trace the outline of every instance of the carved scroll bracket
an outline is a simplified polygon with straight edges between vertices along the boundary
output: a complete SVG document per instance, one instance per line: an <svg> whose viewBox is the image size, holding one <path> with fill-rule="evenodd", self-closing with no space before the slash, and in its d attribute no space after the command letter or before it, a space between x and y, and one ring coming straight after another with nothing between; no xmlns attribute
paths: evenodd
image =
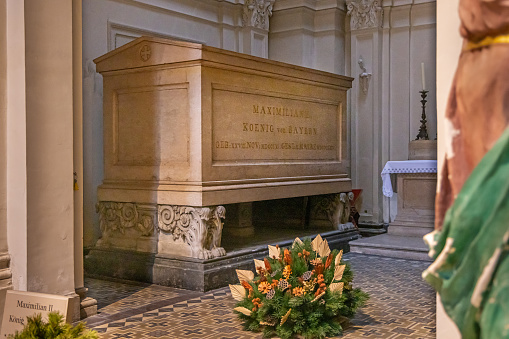
<svg viewBox="0 0 509 339"><path fill-rule="evenodd" d="M272 14L272 10L275 0L245 0L243 12L243 27L253 27L262 29L267 30L269 29L269 18Z"/></svg>
<svg viewBox="0 0 509 339"><path fill-rule="evenodd" d="M367 94L369 87L369 83L372 76L372 74L367 72L367 71L364 65L364 62L361 55L358 62L358 63L362 71L363 72L359 75L360 85L361 89L364 94Z"/></svg>
<svg viewBox="0 0 509 339"><path fill-rule="evenodd" d="M99 202L96 206L96 210L99 214L99 223L103 236L107 236L112 233L117 232L123 234L131 230L143 237L148 237L154 234L156 229L155 218L155 212L150 209L133 203L115 202Z"/></svg>
<svg viewBox="0 0 509 339"><path fill-rule="evenodd" d="M173 241L182 242L190 247L192 256L199 259L209 259L226 255L225 251L221 246L221 237L223 224L221 220L225 218L225 209L223 206L211 207L212 208L204 207L177 206L169 205L158 205L158 226L161 231L172 235Z"/></svg>
<svg viewBox="0 0 509 339"><path fill-rule="evenodd" d="M383 10L380 4L380 0L346 0L347 9L347 13L351 18L351 29L354 30L368 28L378 27L382 27L383 21Z"/></svg>

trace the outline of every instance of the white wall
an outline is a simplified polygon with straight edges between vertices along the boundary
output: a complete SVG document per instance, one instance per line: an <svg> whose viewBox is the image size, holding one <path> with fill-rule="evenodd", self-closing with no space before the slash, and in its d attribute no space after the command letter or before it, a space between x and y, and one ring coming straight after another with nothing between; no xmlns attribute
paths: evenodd
<svg viewBox="0 0 509 339"><path fill-rule="evenodd" d="M312 1L296 0L277 0L274 5L273 14L270 24L269 41L269 58L275 60L344 75L345 71L345 19L346 13L344 0L316 0Z"/></svg>
<svg viewBox="0 0 509 339"><path fill-rule="evenodd" d="M419 131L421 112L420 93L422 89L421 80L421 62L425 64L426 91L428 89L427 105L428 134L432 140L436 137L436 121L435 74L436 64L435 60L436 52L436 1L411 1L399 1L399 6L384 7L386 18L388 15L390 40L388 44L390 56L383 68L390 68L389 81L389 90L385 91L389 97L389 103L388 112L390 121L389 126L390 139L389 144L389 160L408 160L408 142L415 139Z"/></svg>

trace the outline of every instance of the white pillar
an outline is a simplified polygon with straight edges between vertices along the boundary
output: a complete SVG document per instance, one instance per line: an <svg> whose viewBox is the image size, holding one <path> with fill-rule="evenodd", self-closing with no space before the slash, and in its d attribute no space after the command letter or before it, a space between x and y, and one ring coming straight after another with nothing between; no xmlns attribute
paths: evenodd
<svg viewBox="0 0 509 339"><path fill-rule="evenodd" d="M6 152L7 196L6 217L7 225L7 236L9 252L11 256L11 263L12 279L14 288L20 290L27 290L27 197L26 136L26 96L25 73L25 31L24 2L17 0L6 0L6 54L7 64L6 81L7 85L6 92L6 140L7 148Z"/></svg>
<svg viewBox="0 0 509 339"><path fill-rule="evenodd" d="M6 58L0 57L0 67L6 66L6 91L0 91L0 95L6 92L6 111L0 111L0 117L6 116L6 137L4 141L7 157L0 162L0 172L3 165L6 169L6 208L7 242L13 275L13 288L23 290L70 296L74 321L79 319L79 298L74 289L83 287L82 259L81 198L73 192L73 173L75 164L81 171L81 57L81 21L72 20L81 18L80 1L56 0L41 1L37 0L5 0L6 39L0 41L5 46ZM2 243L2 226L0 226L0 251L5 247ZM77 214L75 227L75 196ZM0 218L2 202L0 193Z"/></svg>
<svg viewBox="0 0 509 339"><path fill-rule="evenodd" d="M97 302L96 300L86 296L88 290L85 286L84 281L84 271L83 248L84 243L83 214L83 139L83 81L82 58L82 0L73 0L72 3L73 56L72 60L73 64L73 167L76 174L75 178L77 187L74 191L74 278L75 293L79 295L80 303L80 318L84 318L97 313Z"/></svg>
<svg viewBox="0 0 509 339"><path fill-rule="evenodd" d="M7 116L6 114L7 102L7 28L6 24L7 18L7 5L5 1L0 1L0 22L4 23L0 25L0 290L8 289L12 287L11 280L10 261L10 257L8 253L7 230L7 159L6 155L7 147L7 141L6 137L7 131Z"/></svg>
<svg viewBox="0 0 509 339"><path fill-rule="evenodd" d="M350 94L351 102L351 155L352 161L351 170L353 187L363 189L363 203L361 213L361 222L368 222L377 224L382 222L382 203L380 174L382 166L382 94L382 54L383 50L382 9L378 1L367 1L366 7L360 6L361 1L357 0L347 1L348 14L350 18L349 32L350 40L350 76L355 78Z"/></svg>
<svg viewBox="0 0 509 339"><path fill-rule="evenodd" d="M438 182L440 182L440 176L445 150L445 141L443 137L445 129L445 110L452 82L456 69L459 56L461 50L462 40L459 35L459 30L460 22L458 14L458 10L459 0L450 0L448 1L437 1L437 53L436 57L437 67L437 82L436 86L437 90L437 120L438 138L437 142L438 150L437 154L438 166ZM461 336L456 326L444 311L439 298L437 298L437 339L459 339Z"/></svg>
<svg viewBox="0 0 509 339"><path fill-rule="evenodd" d="M37 0L25 0L26 91L27 171L27 245L28 258L27 262L28 278L27 288L32 291L62 294L74 293L74 264L73 167L73 83L72 44L72 2L65 0L53 0L41 2Z"/></svg>

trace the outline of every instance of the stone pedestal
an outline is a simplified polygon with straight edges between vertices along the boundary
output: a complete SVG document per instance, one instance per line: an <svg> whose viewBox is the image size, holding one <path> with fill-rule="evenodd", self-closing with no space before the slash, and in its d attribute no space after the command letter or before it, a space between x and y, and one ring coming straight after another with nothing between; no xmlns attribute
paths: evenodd
<svg viewBox="0 0 509 339"><path fill-rule="evenodd" d="M96 275L153 283L161 285L200 291L207 291L239 282L235 269L255 270L253 258L261 260L268 255L267 245L255 245L240 250L232 251L221 257L202 260L194 258L172 255L149 253L129 250L111 249L96 247L85 257L85 270ZM331 249L342 249L346 252L349 251L349 242L359 238L359 232L353 229L339 231L338 230L319 233L326 239ZM290 247L294 239L276 243L281 247ZM312 234L311 238L317 236Z"/></svg>
<svg viewBox="0 0 509 339"><path fill-rule="evenodd" d="M397 178L398 202L398 212L396 218L390 225L388 229L388 234L407 236L414 236L421 237L434 230L434 205L436 190L436 173L398 173Z"/></svg>

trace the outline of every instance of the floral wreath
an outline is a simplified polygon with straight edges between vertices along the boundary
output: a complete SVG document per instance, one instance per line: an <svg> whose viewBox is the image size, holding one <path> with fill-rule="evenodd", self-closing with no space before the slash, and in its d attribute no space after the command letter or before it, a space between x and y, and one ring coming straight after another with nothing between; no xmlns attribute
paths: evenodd
<svg viewBox="0 0 509 339"><path fill-rule="evenodd" d="M354 316L357 309L364 305L369 296L359 289L354 289L352 285L353 275L349 265L342 260L343 251L330 250L328 243L319 235L313 240L296 238L290 249L269 245L269 257L262 260L254 259L257 276L250 270L236 270L241 285L230 285L232 296L238 302L234 310L243 322L245 330L262 331L265 337L279 336L283 339L301 335L305 338L323 338L340 334L345 323Z"/></svg>

